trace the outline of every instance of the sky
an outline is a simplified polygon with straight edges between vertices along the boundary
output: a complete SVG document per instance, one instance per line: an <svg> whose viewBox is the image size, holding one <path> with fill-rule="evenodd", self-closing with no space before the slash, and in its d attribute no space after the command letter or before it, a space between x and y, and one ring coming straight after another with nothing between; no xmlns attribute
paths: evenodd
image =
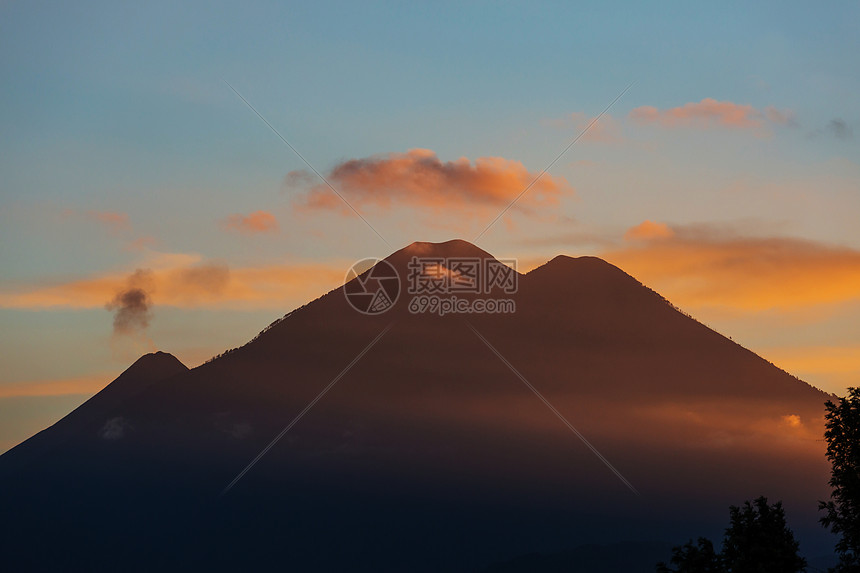
<svg viewBox="0 0 860 573"><path fill-rule="evenodd" d="M0 2L0 452L47 426L98 391L142 354L160 348L192 367L251 338L274 319L340 285L353 261L386 255L413 242L464 238L500 258L515 258L522 272L561 254L599 256L617 265L699 320L815 386L836 394L860 383L860 20L858 3L615 3L248 3ZM356 209L361 218L322 181L321 175Z"/></svg>

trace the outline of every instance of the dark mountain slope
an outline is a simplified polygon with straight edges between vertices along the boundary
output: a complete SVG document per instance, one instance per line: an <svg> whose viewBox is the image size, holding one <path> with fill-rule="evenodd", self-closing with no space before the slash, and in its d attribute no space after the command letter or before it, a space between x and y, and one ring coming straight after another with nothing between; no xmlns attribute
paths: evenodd
<svg viewBox="0 0 860 573"><path fill-rule="evenodd" d="M89 433L96 437L102 429L108 436L121 431L121 422L115 419L111 425L110 414L113 408L140 393L154 383L188 371L187 367L171 354L158 351L143 356L136 361L116 379L73 411L54 424L3 454L0 466L0 479L5 474L22 471L26 465L46 455L83 434Z"/></svg>
<svg viewBox="0 0 860 573"><path fill-rule="evenodd" d="M1 537L12 555L48 567L60 558L89 569L112 566L117 558L135 553L141 569L182 567L399 571L469 570L529 552L556 552L582 544L630 539L683 539L723 523L726 506L762 494L782 500L805 534L817 529L815 503L826 494L827 468L820 440L823 394L688 317L617 268L593 257L559 257L520 278L517 293L462 296L509 298L517 304L514 314L439 315L410 313L408 292L386 313L370 317L352 310L340 288L293 312L245 346L197 368L154 383L101 411L96 430L73 433L62 447L4 480L0 501L16 528ZM491 258L487 253L461 240L438 244L416 243L387 257L405 282L412 256ZM473 331L473 327L610 461L642 494L637 497L582 443ZM219 494L332 380L339 380L225 496ZM47 539L62 539L62 550L26 552ZM109 420L120 420L121 431L109 439L99 429ZM348 369L344 371L378 334L384 336ZM111 549L93 550L92 538Z"/></svg>

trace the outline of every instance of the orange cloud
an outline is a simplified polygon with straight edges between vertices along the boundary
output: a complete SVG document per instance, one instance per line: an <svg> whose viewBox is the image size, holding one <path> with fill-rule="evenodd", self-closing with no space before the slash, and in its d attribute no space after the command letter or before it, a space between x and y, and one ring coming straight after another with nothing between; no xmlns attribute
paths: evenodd
<svg viewBox="0 0 860 573"><path fill-rule="evenodd" d="M790 309L860 300L860 251L793 238L761 238L737 236L707 227L667 227L672 236L642 236L643 224L628 231L627 235L641 239L638 243L605 253L606 258L663 294L681 307L719 307L751 311L771 309ZM656 223L645 228L662 229Z"/></svg>
<svg viewBox="0 0 860 573"><path fill-rule="evenodd" d="M0 399L13 397L30 396L48 396L78 394L95 394L106 386L117 375L105 374L45 380L39 380L0 384Z"/></svg>
<svg viewBox="0 0 860 573"><path fill-rule="evenodd" d="M247 215L237 214L230 215L222 222L222 226L228 230L250 235L257 234L278 232L279 227L278 222L274 215L265 211L258 210Z"/></svg>
<svg viewBox="0 0 860 573"><path fill-rule="evenodd" d="M787 124L794 120L790 111L769 107L763 112L748 104L738 104L728 101L720 101L710 98L706 98L698 102L691 102L679 107L662 110L652 106L644 106L633 109L629 115L631 119L644 124L656 124L666 128L683 127L693 127L706 128L717 127L740 128L755 128L762 127L764 119L779 124Z"/></svg>
<svg viewBox="0 0 860 573"><path fill-rule="evenodd" d="M674 236L674 231L667 225L663 223L657 223L647 220L640 224L629 229L625 234L625 239L630 240L643 240L666 239L670 238Z"/></svg>
<svg viewBox="0 0 860 573"><path fill-rule="evenodd" d="M94 221L103 225L113 233L117 233L121 231L126 231L131 228L128 214L121 212L94 210L90 210L82 212L73 208L66 208L61 211L60 215L62 219L81 220Z"/></svg>
<svg viewBox="0 0 860 573"><path fill-rule="evenodd" d="M146 289L153 305L189 308L252 309L285 309L315 298L342 284L347 262L329 265L304 263L232 268L225 265L202 261L197 255L164 255L148 262L150 268L140 269L134 273L116 272L50 285L35 283L0 293L0 308L21 308L34 309L57 308L103 308L119 294L128 288L130 276L144 272L147 280Z"/></svg>
<svg viewBox="0 0 860 573"><path fill-rule="evenodd" d="M717 449L742 445L772 447L778 443L783 447L819 449L816 443L823 430L823 418L816 412L794 413L776 400L769 403L754 399L746 404L733 400L711 399L707 401L664 402L640 407L631 414L631 418L638 417L649 427L667 427L675 435L679 445L704 449ZM678 432L679 427L685 428L683 432Z"/></svg>
<svg viewBox="0 0 860 573"><path fill-rule="evenodd" d="M354 205L373 205L387 209L396 204L429 207L439 210L481 206L503 207L514 199L538 177L539 173L527 170L521 162L498 157L485 157L472 161L464 157L454 161L442 162L432 150L412 149L405 153L393 153L345 161L334 167L325 177ZM553 177L545 172L533 185L521 201L523 206L555 205L562 195L573 191L564 177ZM343 210L342 202L324 185L315 185L303 198L303 207ZM301 172L293 172L287 175L287 185L294 185L307 177Z"/></svg>
<svg viewBox="0 0 860 573"><path fill-rule="evenodd" d="M124 250L134 252L140 252L154 246L159 242L153 236L141 236L131 241L125 245Z"/></svg>
<svg viewBox="0 0 860 573"><path fill-rule="evenodd" d="M107 211L88 211L87 216L107 225L113 230L119 230L128 228L129 224L129 218L127 213Z"/></svg>

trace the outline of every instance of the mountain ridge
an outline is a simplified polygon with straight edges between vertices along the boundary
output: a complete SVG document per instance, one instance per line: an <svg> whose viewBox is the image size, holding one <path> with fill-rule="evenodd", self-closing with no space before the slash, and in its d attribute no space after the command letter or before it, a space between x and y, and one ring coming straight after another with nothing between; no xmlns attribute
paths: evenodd
<svg viewBox="0 0 860 573"><path fill-rule="evenodd" d="M272 324L248 344L193 369L154 382L118 404L98 411L90 428L117 420L113 433L81 432L1 485L0 502L28 526L1 537L29 548L34 535L61 527L81 530L68 541L88 544L87 537L109 538L117 549L139 551L136 539L152 539L154 527L170 538L189 528L198 536L180 549L173 544L152 556L188 564L203 561L218 569L256 552L264 568L277 563L277 554L260 548L284 546L305 570L472 570L513 556L614 539L622 522L625 538L675 538L694 524L722 523L726 506L766 492L800 516L803 539L817 539L817 499L826 496L827 465L819 442L824 395L675 309L668 301L613 265L596 258L562 256L518 277L517 292L497 294L516 302L515 313L444 315L410 312L404 295L388 313L361 315L336 288ZM459 256L486 253L456 241L441 244L414 243L386 258L402 269L416 250L431 256ZM521 380L525 379L643 494L636 498ZM124 523L135 523L132 537L104 528L121 508ZM266 453L226 496L222 490L264 449ZM322 554L311 549L324 543L334 523L343 535ZM71 499L89 499L86 520L69 505ZM174 515L175 523L165 524L159 515Z"/></svg>

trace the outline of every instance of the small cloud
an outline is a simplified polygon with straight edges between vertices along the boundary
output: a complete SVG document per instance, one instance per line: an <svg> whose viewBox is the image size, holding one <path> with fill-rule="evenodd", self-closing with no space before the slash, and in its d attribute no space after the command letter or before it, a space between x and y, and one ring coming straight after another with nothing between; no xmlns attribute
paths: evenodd
<svg viewBox="0 0 860 573"><path fill-rule="evenodd" d="M130 426L126 420L122 417L115 417L106 421L98 433L98 436L102 439L108 441L116 441L122 439L125 435Z"/></svg>
<svg viewBox="0 0 860 573"><path fill-rule="evenodd" d="M123 212L95 210L81 211L74 208L65 208L60 213L61 217L68 220L79 221L95 222L101 225L113 234L117 234L121 232L129 231L131 227L128 214Z"/></svg>
<svg viewBox="0 0 860 573"><path fill-rule="evenodd" d="M202 264L195 266L176 270L174 283L182 285L182 288L192 292L202 292L219 295L225 289L229 282L230 278L230 270L226 265L212 264Z"/></svg>
<svg viewBox="0 0 860 573"><path fill-rule="evenodd" d="M250 423L243 422L241 423L237 423L232 425L228 432L230 436L236 439L240 440L245 438L251 435L253 429Z"/></svg>
<svg viewBox="0 0 860 573"><path fill-rule="evenodd" d="M629 229L624 236L626 240L641 241L647 241L672 238L675 234L669 226L664 223L654 222L647 220Z"/></svg>
<svg viewBox="0 0 860 573"><path fill-rule="evenodd" d="M129 242L125 245L124 250L132 252L139 252L145 250L145 249L154 247L158 242L156 238L151 236L141 236Z"/></svg>
<svg viewBox="0 0 860 573"><path fill-rule="evenodd" d="M705 98L699 102L690 102L678 107L661 110L652 106L644 106L633 109L629 115L630 119L642 124L655 124L665 128L697 128L704 129L717 127L746 129L763 127L765 121L779 125L790 125L794 120L793 111L780 109L770 106L761 111L748 104L738 104L728 101L719 101L712 98Z"/></svg>
<svg viewBox="0 0 860 573"><path fill-rule="evenodd" d="M105 373L69 378L33 380L21 382L0 384L0 399L21 396L52 396L82 394L93 395L105 387L106 382L115 377L115 373L105 372Z"/></svg>
<svg viewBox="0 0 860 573"><path fill-rule="evenodd" d="M789 414L791 415L786 415L782 417L783 423L792 428L801 428L802 424L801 418L795 414Z"/></svg>
<svg viewBox="0 0 860 573"><path fill-rule="evenodd" d="M798 125L793 111L788 109L778 109L772 106L768 106L764 109L764 113L767 120L774 124L794 127Z"/></svg>
<svg viewBox="0 0 860 573"><path fill-rule="evenodd" d="M750 78L754 86L757 90L765 92L770 92L771 88L770 84L765 80L757 76L751 76Z"/></svg>
<svg viewBox="0 0 860 573"><path fill-rule="evenodd" d="M853 138L853 129L851 125L843 119L839 118L833 118L824 126L813 130L806 136L810 139L815 139L823 136L832 137L844 141L849 140Z"/></svg>
<svg viewBox="0 0 860 573"><path fill-rule="evenodd" d="M274 215L265 211L256 211L247 215L237 214L231 215L222 221L222 226L227 230L249 235L278 232L279 228L278 222Z"/></svg>
<svg viewBox="0 0 860 573"><path fill-rule="evenodd" d="M846 140L853 137L853 130L844 120L837 118L830 120L825 129L828 133L841 140Z"/></svg>
<svg viewBox="0 0 860 573"><path fill-rule="evenodd" d="M572 129L578 133L582 133L581 141L600 143L618 143L624 140L621 131L621 124L608 113L598 118L589 116L582 112L574 112L561 119L549 120L544 123L553 127L565 129Z"/></svg>
<svg viewBox="0 0 860 573"><path fill-rule="evenodd" d="M296 170L294 171L288 172L284 179L283 184L285 189L303 188L310 187L319 180L306 171L300 170Z"/></svg>
<svg viewBox="0 0 860 573"><path fill-rule="evenodd" d="M125 213L119 212L90 210L86 214L87 216L98 221L99 222L105 224L111 231L116 232L123 230L127 230L129 227L129 216Z"/></svg>

